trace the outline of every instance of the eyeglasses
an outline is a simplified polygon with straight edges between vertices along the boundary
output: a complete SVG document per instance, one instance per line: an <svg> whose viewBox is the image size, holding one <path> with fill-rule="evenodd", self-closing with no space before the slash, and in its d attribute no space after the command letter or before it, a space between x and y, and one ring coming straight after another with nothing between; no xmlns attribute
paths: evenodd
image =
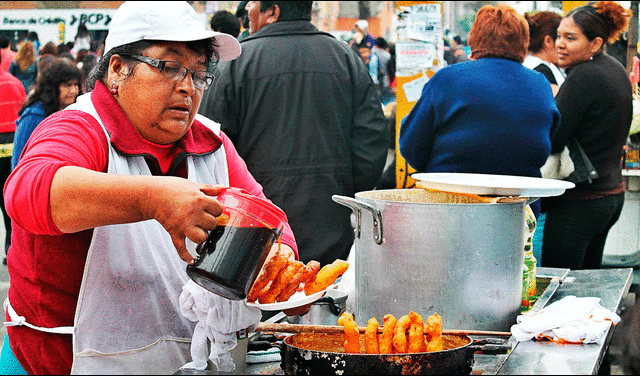
<svg viewBox="0 0 640 376"><path fill-rule="evenodd" d="M188 73L192 73L192 79L194 86L198 89L205 89L211 85L215 77L212 73L201 71L193 71L174 61L167 61L139 55L126 54L120 54L123 56L129 57L152 66L160 70L166 78L178 81L184 79Z"/></svg>

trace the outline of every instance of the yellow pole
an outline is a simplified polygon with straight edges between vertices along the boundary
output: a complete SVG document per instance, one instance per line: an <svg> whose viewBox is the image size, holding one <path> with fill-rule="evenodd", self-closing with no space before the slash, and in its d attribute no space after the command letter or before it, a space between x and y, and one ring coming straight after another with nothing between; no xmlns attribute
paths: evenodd
<svg viewBox="0 0 640 376"><path fill-rule="evenodd" d="M60 22L58 25L58 44L61 44L65 42L65 24L64 22Z"/></svg>
<svg viewBox="0 0 640 376"><path fill-rule="evenodd" d="M562 1L564 14L568 13L572 10L581 6L587 5L588 1Z"/></svg>
<svg viewBox="0 0 640 376"><path fill-rule="evenodd" d="M396 159L396 188L410 188L415 185L415 181L409 175L417 171L412 168L400 154L399 150L398 137L400 130L401 121L408 115L417 101L409 102L402 86L422 77L426 76L430 78L435 74L435 70L427 69L422 72L410 75L403 75L402 72L396 71L396 141L395 153ZM442 14L442 1L395 1L396 9L399 10L403 7L424 4L441 4L440 8ZM434 61L434 65L440 65L440 62Z"/></svg>

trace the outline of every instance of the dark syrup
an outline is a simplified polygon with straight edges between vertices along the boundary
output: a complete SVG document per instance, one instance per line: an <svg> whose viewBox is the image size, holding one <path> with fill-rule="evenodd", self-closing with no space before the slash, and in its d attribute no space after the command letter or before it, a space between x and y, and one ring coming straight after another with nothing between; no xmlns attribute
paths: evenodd
<svg viewBox="0 0 640 376"><path fill-rule="evenodd" d="M268 254L271 247L279 234L272 230L265 227L235 227L219 226L210 232L207 240L198 247L197 251L199 256L195 263L187 266L187 274L197 283L206 289L229 299L240 300L246 298L247 294Z"/></svg>

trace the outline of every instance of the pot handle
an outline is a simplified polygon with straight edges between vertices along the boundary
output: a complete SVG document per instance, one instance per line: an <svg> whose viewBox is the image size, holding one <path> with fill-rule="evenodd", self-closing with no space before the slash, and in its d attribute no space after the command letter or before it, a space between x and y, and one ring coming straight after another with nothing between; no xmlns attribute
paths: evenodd
<svg viewBox="0 0 640 376"><path fill-rule="evenodd" d="M322 302L327 302L330 312L337 317L341 315L343 310L340 306L338 306L333 298L325 296L317 301L317 303Z"/></svg>
<svg viewBox="0 0 640 376"><path fill-rule="evenodd" d="M363 208L368 210L372 214L373 220L373 239L378 244L383 244L382 215L380 211L371 205L353 198L339 195L333 195L332 200L337 203L343 205L352 209L356 217L356 222L357 226L356 231L356 237L359 238L361 233L362 213L361 209Z"/></svg>

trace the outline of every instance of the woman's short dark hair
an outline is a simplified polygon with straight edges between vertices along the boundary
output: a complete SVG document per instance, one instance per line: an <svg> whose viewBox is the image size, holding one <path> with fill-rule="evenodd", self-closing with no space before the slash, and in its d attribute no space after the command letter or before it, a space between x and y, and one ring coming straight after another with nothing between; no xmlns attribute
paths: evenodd
<svg viewBox="0 0 640 376"><path fill-rule="evenodd" d="M213 31L215 31L229 34L237 38L239 36L241 27L240 20L232 13L225 10L221 10L214 13L210 21L210 26Z"/></svg>
<svg viewBox="0 0 640 376"><path fill-rule="evenodd" d="M506 4L501 4L497 6L486 5L479 10L469 35L468 44L472 50L472 57L476 59L488 57L495 57L509 59L521 63L523 62L528 50L529 42L529 25L522 15Z"/></svg>
<svg viewBox="0 0 640 376"><path fill-rule="evenodd" d="M530 37L530 42L528 50L534 53L541 51L543 49L546 36L550 36L555 41L557 37L557 30L563 16L553 12L544 11L542 12L538 12L532 15L526 12L524 16L529 25Z"/></svg>
<svg viewBox="0 0 640 376"><path fill-rule="evenodd" d="M39 53L40 55L44 55L48 54L50 55L54 55L54 56L58 54L57 47L53 42L48 42L42 47L41 48Z"/></svg>
<svg viewBox="0 0 640 376"><path fill-rule="evenodd" d="M574 21L590 42L599 37L603 39L603 47L607 43L614 43L619 38L620 34L628 28L630 19L632 12L613 1L599 1L594 4L583 6L570 11L564 18L572 17Z"/></svg>
<svg viewBox="0 0 640 376"><path fill-rule="evenodd" d="M277 4L280 9L280 15L278 21L293 21L300 20L311 21L311 14L313 3L313 1L260 1L260 11L262 14Z"/></svg>
<svg viewBox="0 0 640 376"><path fill-rule="evenodd" d="M38 102L42 102L46 117L60 109L59 95L60 97L60 85L66 83L76 81L80 88L82 81L82 71L73 63L64 58L52 57L53 61L40 72L38 78L34 92L29 96L19 112L21 114L28 107Z"/></svg>
<svg viewBox="0 0 640 376"><path fill-rule="evenodd" d="M209 23L211 30L216 31L234 36L236 39L240 33L240 20L232 13L227 10L219 10L213 14Z"/></svg>
<svg viewBox="0 0 640 376"><path fill-rule="evenodd" d="M101 81L106 85L105 81L107 77L109 67L109 63L112 56L117 55L124 55L139 54L154 44L155 41L149 41L143 40L121 46L115 47L101 57L93 69L89 74L86 80L86 86L89 91L94 89L97 81ZM216 61L220 58L217 49L218 45L215 42L215 38L202 40L185 42L188 48L195 52L203 54L206 58L205 64L208 66L211 61L215 59ZM127 59L127 64L133 69L139 62L132 59Z"/></svg>
<svg viewBox="0 0 640 376"><path fill-rule="evenodd" d="M29 31L27 35L27 39L31 41L39 41L39 38L37 32L33 31Z"/></svg>

